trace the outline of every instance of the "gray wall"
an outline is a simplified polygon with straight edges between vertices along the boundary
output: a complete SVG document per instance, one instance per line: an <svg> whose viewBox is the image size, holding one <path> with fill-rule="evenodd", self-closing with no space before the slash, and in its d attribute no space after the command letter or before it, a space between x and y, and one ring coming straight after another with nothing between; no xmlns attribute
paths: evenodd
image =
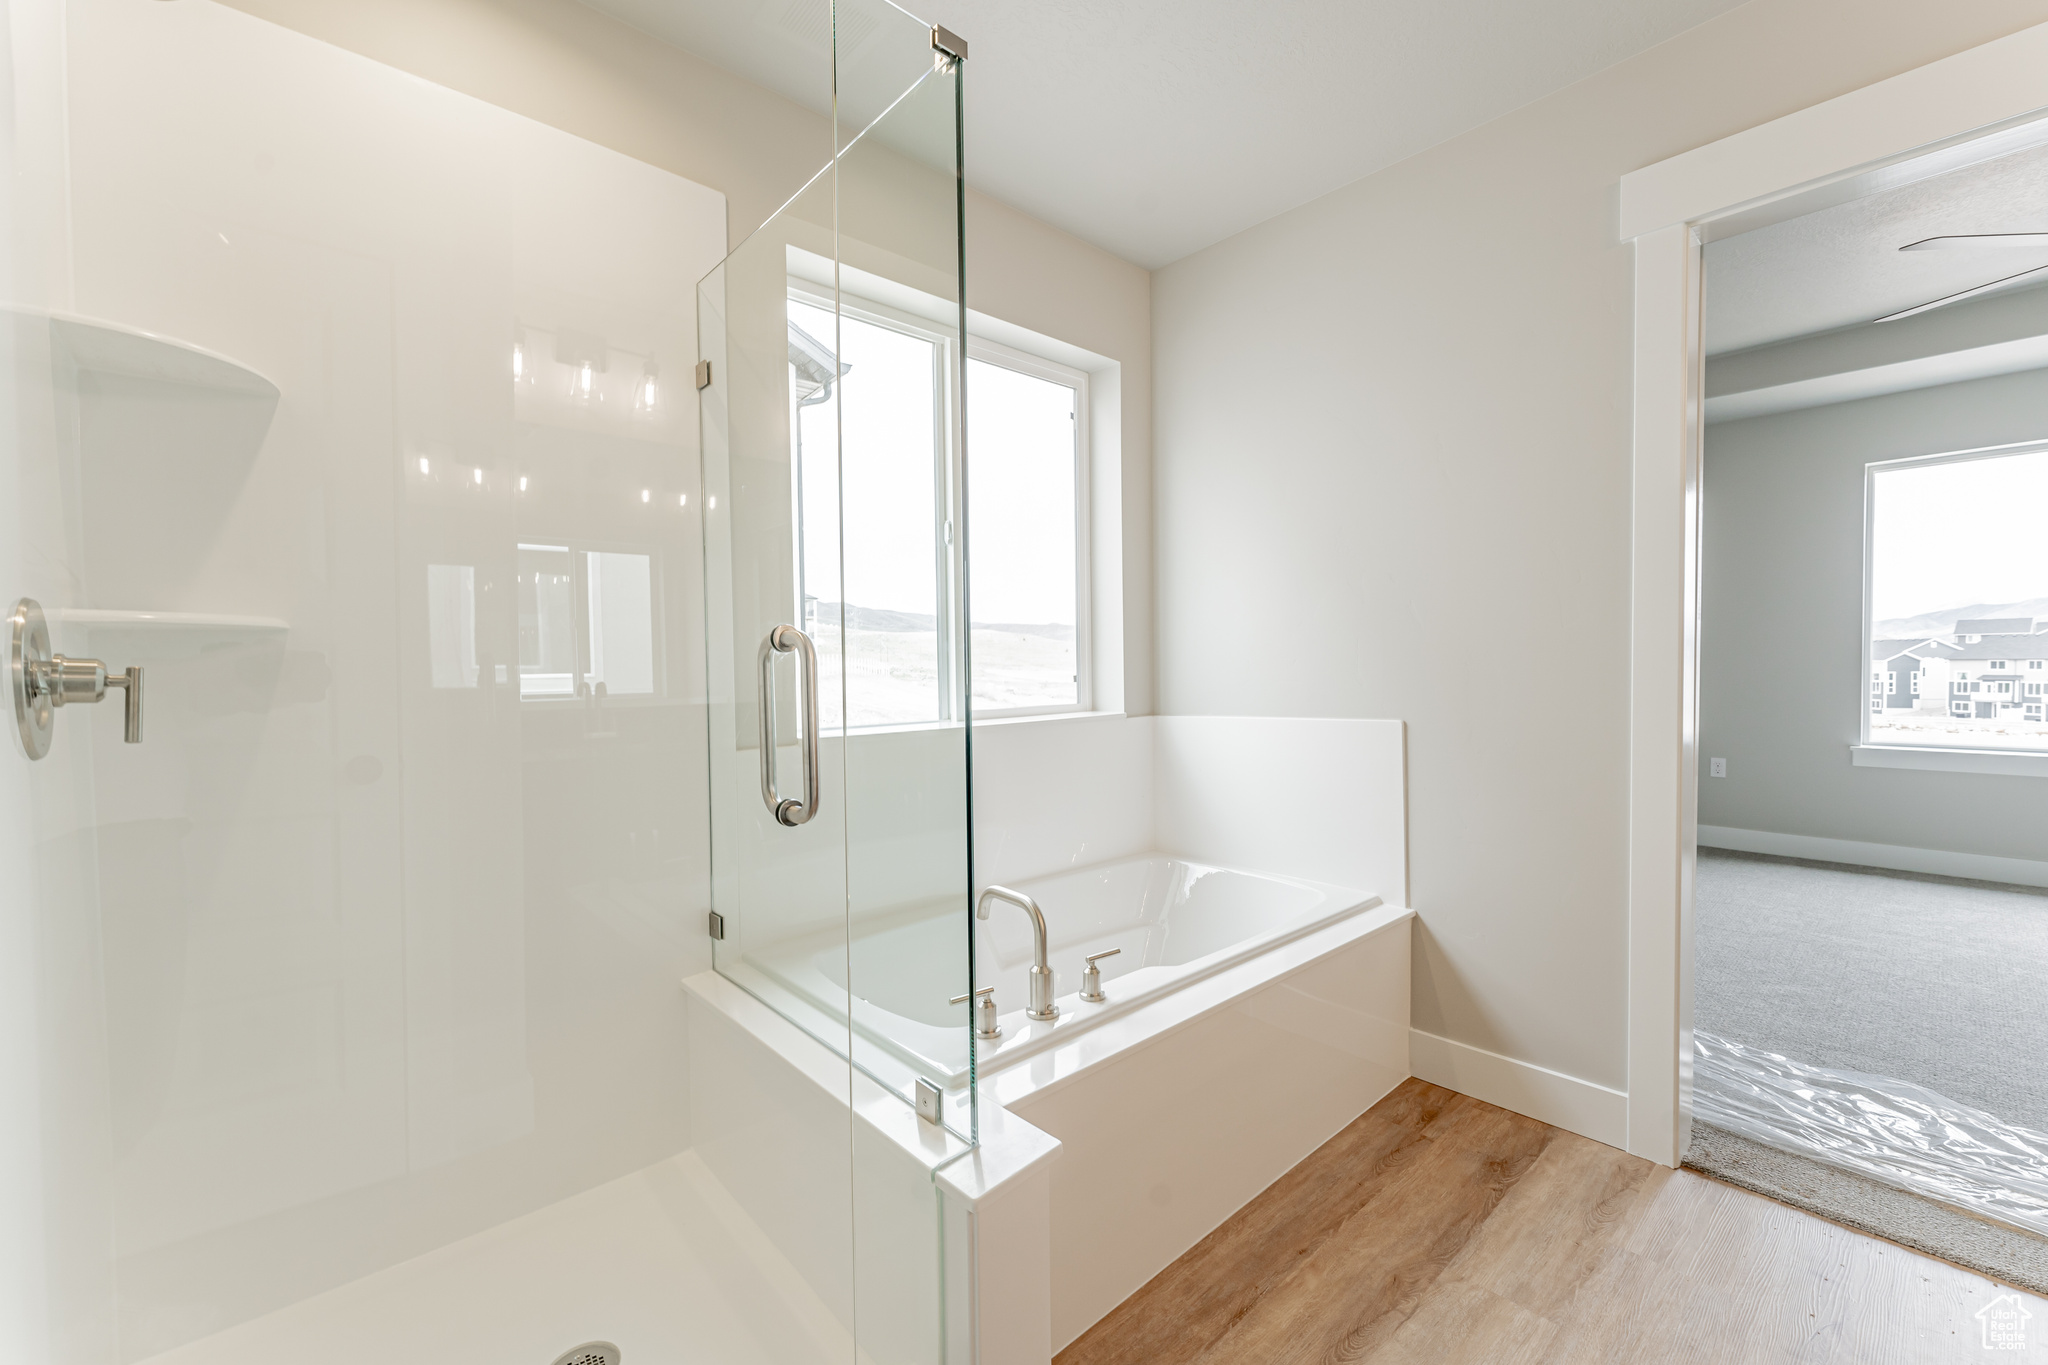
<svg viewBox="0 0 2048 1365"><path fill-rule="evenodd" d="M1700 824L2029 859L2048 858L2048 782L2040 778L1853 767L1848 746L1858 741L1865 695L1861 635L1865 463L1872 461L2048 438L2048 370L2037 370L1707 427L1704 463L1702 593L1701 754L1727 758L1729 777L1700 779Z"/></svg>
<svg viewBox="0 0 2048 1365"><path fill-rule="evenodd" d="M1755 0L1634 59L1160 270L1154 284L1160 711L1402 718L1410 723L1411 892L1422 921L1416 944L1413 1022L1430 1032L1620 1089L1626 1086L1628 750L1633 249L1617 240L1616 183L1624 173L2046 19L2048 0L1931 6L1900 0ZM1555 707L1520 709L1505 700L1495 668L1566 659Z"/></svg>

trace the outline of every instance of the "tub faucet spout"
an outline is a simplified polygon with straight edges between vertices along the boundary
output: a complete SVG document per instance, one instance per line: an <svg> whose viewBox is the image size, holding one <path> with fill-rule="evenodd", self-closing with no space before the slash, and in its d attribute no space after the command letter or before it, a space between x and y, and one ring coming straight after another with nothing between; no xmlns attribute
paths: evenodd
<svg viewBox="0 0 2048 1365"><path fill-rule="evenodd" d="M1055 1019L1059 1012L1054 1002L1054 975L1049 965L1047 929L1043 913L1032 898L1009 888L992 885L984 889L976 904L976 918L988 920L990 900L1001 900L1019 907L1030 916L1033 932L1033 964L1030 970L1028 1018L1043 1021Z"/></svg>

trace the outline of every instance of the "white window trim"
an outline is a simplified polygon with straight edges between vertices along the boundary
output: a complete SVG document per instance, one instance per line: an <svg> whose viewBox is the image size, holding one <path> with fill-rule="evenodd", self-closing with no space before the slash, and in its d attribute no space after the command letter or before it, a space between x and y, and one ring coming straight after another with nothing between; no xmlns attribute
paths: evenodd
<svg viewBox="0 0 2048 1365"><path fill-rule="evenodd" d="M1958 749L1888 745L1851 745L1853 766L2004 775L2048 777L2048 752L1992 749Z"/></svg>
<svg viewBox="0 0 2048 1365"><path fill-rule="evenodd" d="M969 333L966 350L967 358L993 364L1075 389L1074 425L1075 449L1075 637L1076 701L1067 705L1027 708L973 709L976 721L1092 712L1094 696L1093 684L1091 539L1090 378L1088 372Z"/></svg>
<svg viewBox="0 0 2048 1365"><path fill-rule="evenodd" d="M964 359L980 360L1075 389L1075 640L1076 700L1072 704L1044 707L988 709L973 708L971 678L962 680L962 660L970 641L953 638L952 622L967 575L961 535L941 536L941 551L945 562L938 616L941 717L934 721L844 727L847 733L870 733L956 724L970 716L974 722L1094 713L1090 490L1092 486L1090 376L1088 372L969 332ZM938 480L943 508L934 512L947 527L966 525L965 488L962 466L965 433L956 395L963 393L966 369L954 332L939 329L930 318L843 290L836 291L795 274L786 277L787 298L933 342L939 358L938 391L941 395L935 439L941 466Z"/></svg>
<svg viewBox="0 0 2048 1365"><path fill-rule="evenodd" d="M1932 769L1961 772L2010 773L2021 772L2048 776L2048 754L2020 749L1957 749L1872 743L1871 725L1875 707L1864 712L1858 742L1851 746L1853 765ZM1872 596L1876 478L1882 473L1944 464L1969 462L2048 451L2048 440L2038 440L1866 463L1863 552L1862 649L1867 658L1875 635ZM1953 694L1981 694L1982 682L1963 683L1968 673L1958 670ZM1986 763L1987 756L2016 759L2016 764ZM1885 761L1885 754L1901 755L1897 761ZM1962 754L1961 759L1945 759L1940 756ZM1999 661L1986 661L1986 666L1996 668Z"/></svg>

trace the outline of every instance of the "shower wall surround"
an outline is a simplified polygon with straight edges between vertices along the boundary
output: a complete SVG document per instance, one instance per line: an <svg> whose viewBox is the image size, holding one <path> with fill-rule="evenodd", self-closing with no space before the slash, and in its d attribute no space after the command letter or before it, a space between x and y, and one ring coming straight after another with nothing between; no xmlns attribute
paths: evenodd
<svg viewBox="0 0 2048 1365"><path fill-rule="evenodd" d="M277 628L61 626L59 647L147 665L152 683L149 742L129 749L94 735L92 820L49 840L97 884L112 1145L107 1190L125 1359L250 1317L649 1164L688 1144L687 1057L676 980L709 960L695 908L706 898L700 608L691 286L724 252L724 200L712 190L223 7L86 1L68 7L72 311L229 355L276 384L275 402L77 363L67 562L77 607L256 618ZM530 666L535 635L577 630L570 588L605 607L612 676L601 706ZM57 742L84 749L76 723Z"/></svg>

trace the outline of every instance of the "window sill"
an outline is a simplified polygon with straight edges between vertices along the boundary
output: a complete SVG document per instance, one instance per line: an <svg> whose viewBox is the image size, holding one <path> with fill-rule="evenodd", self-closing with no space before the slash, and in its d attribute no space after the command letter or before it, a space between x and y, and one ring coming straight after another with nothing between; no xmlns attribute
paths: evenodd
<svg viewBox="0 0 2048 1365"><path fill-rule="evenodd" d="M1969 749L1875 745L1851 745L1850 749L1853 766L2002 775L2048 776L2048 752L2031 753Z"/></svg>
<svg viewBox="0 0 2048 1365"><path fill-rule="evenodd" d="M1016 715L1002 715L985 718L976 718L973 723L976 729L992 726L1027 725L1054 722L1113 720L1128 719L1124 712L1063 710Z"/></svg>
<svg viewBox="0 0 2048 1365"><path fill-rule="evenodd" d="M1129 718L1122 712L1064 710L975 718L971 725L978 730L988 727L1070 721L1119 720ZM924 722L909 722L857 727L843 732L828 728L823 735L824 742L831 743L846 739L858 739L958 730L961 723L955 719ZM588 702L578 701L573 704L588 709Z"/></svg>

